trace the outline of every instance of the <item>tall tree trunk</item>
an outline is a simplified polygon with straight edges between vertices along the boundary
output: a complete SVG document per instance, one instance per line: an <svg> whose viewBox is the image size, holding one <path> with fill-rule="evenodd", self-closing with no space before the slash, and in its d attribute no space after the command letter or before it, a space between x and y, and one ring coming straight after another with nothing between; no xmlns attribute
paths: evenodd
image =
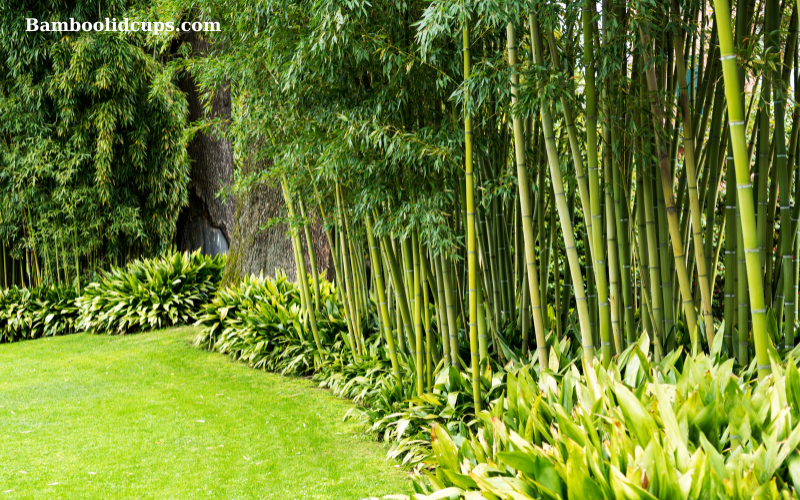
<svg viewBox="0 0 800 500"><path fill-rule="evenodd" d="M268 276L275 276L276 270L281 269L291 281L295 281L297 277L294 253L286 224L276 224L264 230L260 229L273 218L285 216L284 201L280 185L276 182L272 184L259 183L237 196L231 236L232 242L229 252L223 282L227 284L239 282L244 276L263 273ZM315 221L310 227L311 239L314 244L316 263L319 274L332 280L333 266L329 244L315 211L309 208L308 217ZM243 164L239 167L245 176L257 169L269 168L271 162L255 161L257 151L251 150L249 155L243 155ZM307 269L310 269L306 239L301 238Z"/></svg>
<svg viewBox="0 0 800 500"><path fill-rule="evenodd" d="M233 178L233 165L232 150L230 142L210 131L197 133L186 149L192 163L188 192L189 204L180 214L177 225L177 245L179 249L191 251L201 249L204 254L211 255L226 253L230 247L234 217L234 200L230 197L224 200L216 196L220 190L230 184ZM206 113L202 106L208 97L201 94L194 78L190 75L186 75L179 81L179 87L187 96L190 123L207 118L212 119L230 119L231 113L230 89L227 85L219 89L210 99L210 112ZM183 42L191 45L194 54L201 55L209 50L211 44L193 32L185 32Z"/></svg>
<svg viewBox="0 0 800 500"><path fill-rule="evenodd" d="M235 168L241 168L244 176L258 169L270 168L270 162L255 162L258 144L249 151L236 155L244 159L242 164L234 168L231 142L210 131L198 133L187 147L192 163L189 186L189 206L185 208L179 217L177 229L177 245L180 250L201 250L205 254L228 253L228 260L224 277L224 283L236 283L246 275L263 273L273 277L279 268L294 282L297 276L292 243L285 224L275 225L264 231L260 230L271 218L285 216L283 196L279 184L257 184L248 191L224 200L217 197L218 192L232 183ZM178 84L187 97L190 123L207 118L230 119L232 111L229 86L223 86L211 99L210 113L206 113L203 107L203 98L192 75L187 75ZM329 246L321 225L316 221L310 228L314 246L317 268L320 274L332 269ZM196 33L186 32L182 41L191 44L194 54L204 54L211 46ZM301 237L307 269L311 269L306 241ZM317 215L311 211L308 216L318 222Z"/></svg>

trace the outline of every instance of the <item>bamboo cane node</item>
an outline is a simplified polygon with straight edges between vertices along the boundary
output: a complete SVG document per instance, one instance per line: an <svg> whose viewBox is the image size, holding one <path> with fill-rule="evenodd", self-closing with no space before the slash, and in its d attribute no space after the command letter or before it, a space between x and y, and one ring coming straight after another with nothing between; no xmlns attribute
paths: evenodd
<svg viewBox="0 0 800 500"><path fill-rule="evenodd" d="M737 184L737 189L752 189L752 183L746 183L744 184Z"/></svg>
<svg viewBox="0 0 800 500"><path fill-rule="evenodd" d="M752 310L752 314L765 314L766 312L766 308L761 308L763 309L754 309Z"/></svg>
<svg viewBox="0 0 800 500"><path fill-rule="evenodd" d="M785 154L776 154L776 157L779 158L787 158L787 155Z"/></svg>
<svg viewBox="0 0 800 500"><path fill-rule="evenodd" d="M582 346L584 350L593 349L595 349L594 348L593 344L583 344Z"/></svg>
<svg viewBox="0 0 800 500"><path fill-rule="evenodd" d="M769 370L771 369L771 365L757 365L757 369L760 370Z"/></svg>
<svg viewBox="0 0 800 500"><path fill-rule="evenodd" d="M600 302L598 305L602 307L604 307L609 306L609 302L607 301L605 302Z"/></svg>
<svg viewBox="0 0 800 500"><path fill-rule="evenodd" d="M745 124L744 120L741 120L737 121L731 121L730 123L730 127L738 126L742 126Z"/></svg>
<svg viewBox="0 0 800 500"><path fill-rule="evenodd" d="M601 346L611 346L611 342L605 342L601 341Z"/></svg>
<svg viewBox="0 0 800 500"><path fill-rule="evenodd" d="M745 249L744 252L745 254L752 253L759 253L759 248L755 248L753 249Z"/></svg>

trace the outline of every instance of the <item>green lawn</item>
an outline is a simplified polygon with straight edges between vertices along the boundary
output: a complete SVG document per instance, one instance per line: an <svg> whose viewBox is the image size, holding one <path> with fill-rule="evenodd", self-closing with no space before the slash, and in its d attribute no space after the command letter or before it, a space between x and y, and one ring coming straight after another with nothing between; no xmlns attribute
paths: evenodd
<svg viewBox="0 0 800 500"><path fill-rule="evenodd" d="M191 346L193 328L179 328L126 336L99 336L82 334L0 345L0 500L16 498L115 499L353 499L407 492L411 486L405 473L385 457L384 449L364 435L361 427L341 422L351 404L317 388L312 382L261 372Z"/></svg>

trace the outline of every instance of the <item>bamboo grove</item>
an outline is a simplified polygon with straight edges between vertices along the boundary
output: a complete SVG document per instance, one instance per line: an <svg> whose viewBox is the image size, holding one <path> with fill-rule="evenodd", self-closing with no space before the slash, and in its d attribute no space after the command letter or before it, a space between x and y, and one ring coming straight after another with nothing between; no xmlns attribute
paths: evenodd
<svg viewBox="0 0 800 500"><path fill-rule="evenodd" d="M796 342L800 216L798 162L798 4L790 0L718 0L531 2L501 1L320 2L276 1L232 5L208 1L197 4L205 15L228 18L210 56L181 62L211 89L226 77L233 88L234 117L228 128L238 158L269 158L268 167L240 177L239 184L280 183L287 205L298 266L304 307L311 318L322 313L317 268L305 268L302 228L314 219L324 224L333 253L335 277L348 326L346 342L355 357L368 355L365 331L377 329L398 384L413 394L430 391L437 371L452 365L471 374L476 410L480 408L483 375L490 365L529 357L545 371L555 350L570 349L588 363L606 363L646 333L652 341L649 355L657 361L670 352L720 349L742 366L755 364L761 377L769 372L769 349L792 349Z"/></svg>

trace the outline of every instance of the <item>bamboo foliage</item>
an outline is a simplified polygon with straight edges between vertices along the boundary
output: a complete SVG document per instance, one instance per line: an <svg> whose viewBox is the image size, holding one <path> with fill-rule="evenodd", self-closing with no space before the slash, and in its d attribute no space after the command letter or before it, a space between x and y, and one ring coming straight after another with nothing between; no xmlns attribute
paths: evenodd
<svg viewBox="0 0 800 500"><path fill-rule="evenodd" d="M248 180L253 183L280 178L295 199L317 201L314 207L298 205L303 225L321 221L328 237L346 331L341 333L353 359L371 356L376 331L400 391L422 397L452 370L468 372L475 406L482 406L493 389L492 374L509 363L531 362L537 371L563 374L562 355L566 350L605 367L635 343L655 362L672 359L676 351L720 352L744 368L754 357L761 376L768 374L769 351L792 348L796 342L800 202L797 169L799 116L791 84L797 82L797 5L738 0L732 11L726 0L653 2L605 1L504 3L439 1L396 4L381 2L331 13L321 4L291 3L311 10L312 16L269 0L268 6L283 15L265 21L259 40L231 41L236 57L270 52L263 78L225 66L244 89L237 102L258 108L261 130L242 121L235 126L274 138L258 153L275 161ZM325 315L313 267L309 281L299 287L303 307Z"/></svg>

